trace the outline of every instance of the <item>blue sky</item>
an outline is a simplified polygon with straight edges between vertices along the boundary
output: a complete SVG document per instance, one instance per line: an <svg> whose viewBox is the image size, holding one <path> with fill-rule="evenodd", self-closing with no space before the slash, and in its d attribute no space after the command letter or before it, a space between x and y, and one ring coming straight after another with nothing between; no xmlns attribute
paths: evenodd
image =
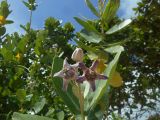
<svg viewBox="0 0 160 120"><path fill-rule="evenodd" d="M79 17L84 16L88 18L95 18L95 17L90 11L87 7L84 1L85 0L37 0L38 7L36 11L33 14L33 18L32 27L35 29L43 29L44 23L44 21L46 18L51 16L63 21L63 23L67 22L71 22L76 28L76 30L79 30L81 27L75 21L73 18L74 16L78 16ZM10 32L19 31L17 32L22 32L21 28L18 26L21 24L25 24L28 22L29 18L29 12L26 7L22 4L21 0L8 0L8 1L10 5L10 9L13 10L13 11L9 17L9 19L13 20L14 22L14 24L10 25L7 26L7 31ZM118 14L121 18L130 18L135 16L133 11L132 8L136 7L139 0L121 0L121 5L119 9ZM98 0L90 0L95 4L95 6Z"/></svg>

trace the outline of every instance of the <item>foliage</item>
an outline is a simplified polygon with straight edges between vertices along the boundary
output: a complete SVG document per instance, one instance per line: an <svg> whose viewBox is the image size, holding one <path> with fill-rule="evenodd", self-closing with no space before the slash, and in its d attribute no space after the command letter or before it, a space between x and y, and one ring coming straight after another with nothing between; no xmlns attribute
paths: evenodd
<svg viewBox="0 0 160 120"><path fill-rule="evenodd" d="M160 5L158 1L142 0L142 2L138 3L138 7L134 9L138 16L134 19L132 24L127 28L119 32L113 36L108 36L108 40L115 40L124 46L125 51L123 52L118 65L118 70L121 74L125 83L122 87L118 88L113 88L110 92L110 100L111 112L116 111L120 114L123 112L125 112L125 116L128 116L128 118L132 119L135 117L135 119L140 119L137 117L141 117L141 112L149 114L147 112L150 108L153 113L153 111L158 112L156 109L158 107L156 103L159 103L159 94L160 86L159 88L160 73L159 75L160 66L158 57L160 52L160 48L159 35L160 34L159 27L159 23L160 19L159 18L160 14L159 7ZM125 107L129 108L129 111L123 111ZM133 116L134 110L136 110L137 115ZM126 39L123 39L125 35ZM118 20L112 21L114 22Z"/></svg>
<svg viewBox="0 0 160 120"><path fill-rule="evenodd" d="M45 26L43 30L35 30L27 28L27 25L21 27L27 32L23 35L20 35L16 32L10 35L6 34L5 32L1 32L1 37L0 60L0 76L1 80L0 85L0 119L5 119L5 118L9 119L12 112L17 111L24 113L31 113L45 115L51 117L57 118L57 114L61 112L68 112L67 109L59 96L57 96L52 85L51 78L50 73L51 75L51 70L52 60L55 54L60 53L65 53L61 56L67 55L71 55L72 49L68 42L73 36L73 32L74 30L73 26L69 23L64 24L64 26L61 26L59 21L53 18L48 18L45 22ZM4 1L2 1L1 10L4 11L3 6L4 2L7 7L5 12L7 12L9 5ZM0 26L5 28L6 22L5 25ZM10 13L4 13L9 14Z"/></svg>

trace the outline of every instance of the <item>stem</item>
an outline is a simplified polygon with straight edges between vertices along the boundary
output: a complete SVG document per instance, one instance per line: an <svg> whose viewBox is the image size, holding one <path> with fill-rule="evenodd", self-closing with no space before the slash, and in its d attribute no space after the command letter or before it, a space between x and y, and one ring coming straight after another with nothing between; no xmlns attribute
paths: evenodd
<svg viewBox="0 0 160 120"><path fill-rule="evenodd" d="M79 98L80 107L81 115L81 119L84 120L85 120L84 111L84 98L82 93L81 90L80 84L78 84L78 92L79 96L78 94Z"/></svg>

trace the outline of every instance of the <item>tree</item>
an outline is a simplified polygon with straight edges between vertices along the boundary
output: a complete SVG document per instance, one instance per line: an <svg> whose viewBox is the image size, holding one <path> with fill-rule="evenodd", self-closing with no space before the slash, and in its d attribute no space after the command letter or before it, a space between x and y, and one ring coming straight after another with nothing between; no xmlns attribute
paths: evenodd
<svg viewBox="0 0 160 120"><path fill-rule="evenodd" d="M142 1L138 3L138 7L134 9L137 14L137 16L130 27L126 28L126 30L120 32L118 37L116 35L113 37L121 39L120 35L125 36L127 37L126 41L128 41L124 44L125 50L120 60L118 68L122 76L123 76L124 84L122 87L118 88L113 88L113 90L111 94L110 98L112 102L110 104L112 107L112 111L116 110L117 109L120 115L122 110L123 112L123 108L128 108L130 112L126 112L126 115L128 115L128 117L132 117L129 115L132 114L134 109L135 110L137 111L137 117L142 113L138 114L138 111L146 111L146 112L150 109L152 110L150 111L159 112L157 111L156 110L157 105L160 101L159 102L160 93L159 95L160 87L160 76L159 72L160 68L160 63L159 59L160 51L160 40L159 42L160 36L159 37L160 31L160 2L156 0L142 0ZM116 105L118 107L114 109ZM140 106L140 109L138 109L138 106Z"/></svg>

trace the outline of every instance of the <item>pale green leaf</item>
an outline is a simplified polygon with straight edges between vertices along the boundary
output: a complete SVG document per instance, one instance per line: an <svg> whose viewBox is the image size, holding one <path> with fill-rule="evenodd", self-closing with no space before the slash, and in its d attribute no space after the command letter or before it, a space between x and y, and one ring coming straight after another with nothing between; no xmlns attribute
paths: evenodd
<svg viewBox="0 0 160 120"><path fill-rule="evenodd" d="M62 111L60 112L59 112L56 114L58 119L59 120L64 120L64 112Z"/></svg>
<svg viewBox="0 0 160 120"><path fill-rule="evenodd" d="M82 30L80 33L80 35L84 38L89 42L96 43L98 43L103 40L102 36L94 32L89 32L85 30Z"/></svg>
<svg viewBox="0 0 160 120"><path fill-rule="evenodd" d="M74 18L79 24L83 26L85 30L90 31L92 31L98 33L98 32L95 27L86 21L83 20L77 17L74 17Z"/></svg>
<svg viewBox="0 0 160 120"><path fill-rule="evenodd" d="M24 114L19 113L15 112L14 111L12 118L12 120L56 120L54 119L45 117L36 115Z"/></svg>
<svg viewBox="0 0 160 120"><path fill-rule="evenodd" d="M109 52L110 53L116 53L124 51L124 48L122 46L118 45L116 46L110 47L105 49L105 51Z"/></svg>
<svg viewBox="0 0 160 120"><path fill-rule="evenodd" d="M124 28L132 22L132 20L130 19L128 19L124 21L119 24L115 25L106 32L106 34L112 34Z"/></svg>
<svg viewBox="0 0 160 120"><path fill-rule="evenodd" d="M35 103L34 107L33 107L35 114L39 113L43 108L44 107L46 103L46 99L45 98L41 98L41 100Z"/></svg>

